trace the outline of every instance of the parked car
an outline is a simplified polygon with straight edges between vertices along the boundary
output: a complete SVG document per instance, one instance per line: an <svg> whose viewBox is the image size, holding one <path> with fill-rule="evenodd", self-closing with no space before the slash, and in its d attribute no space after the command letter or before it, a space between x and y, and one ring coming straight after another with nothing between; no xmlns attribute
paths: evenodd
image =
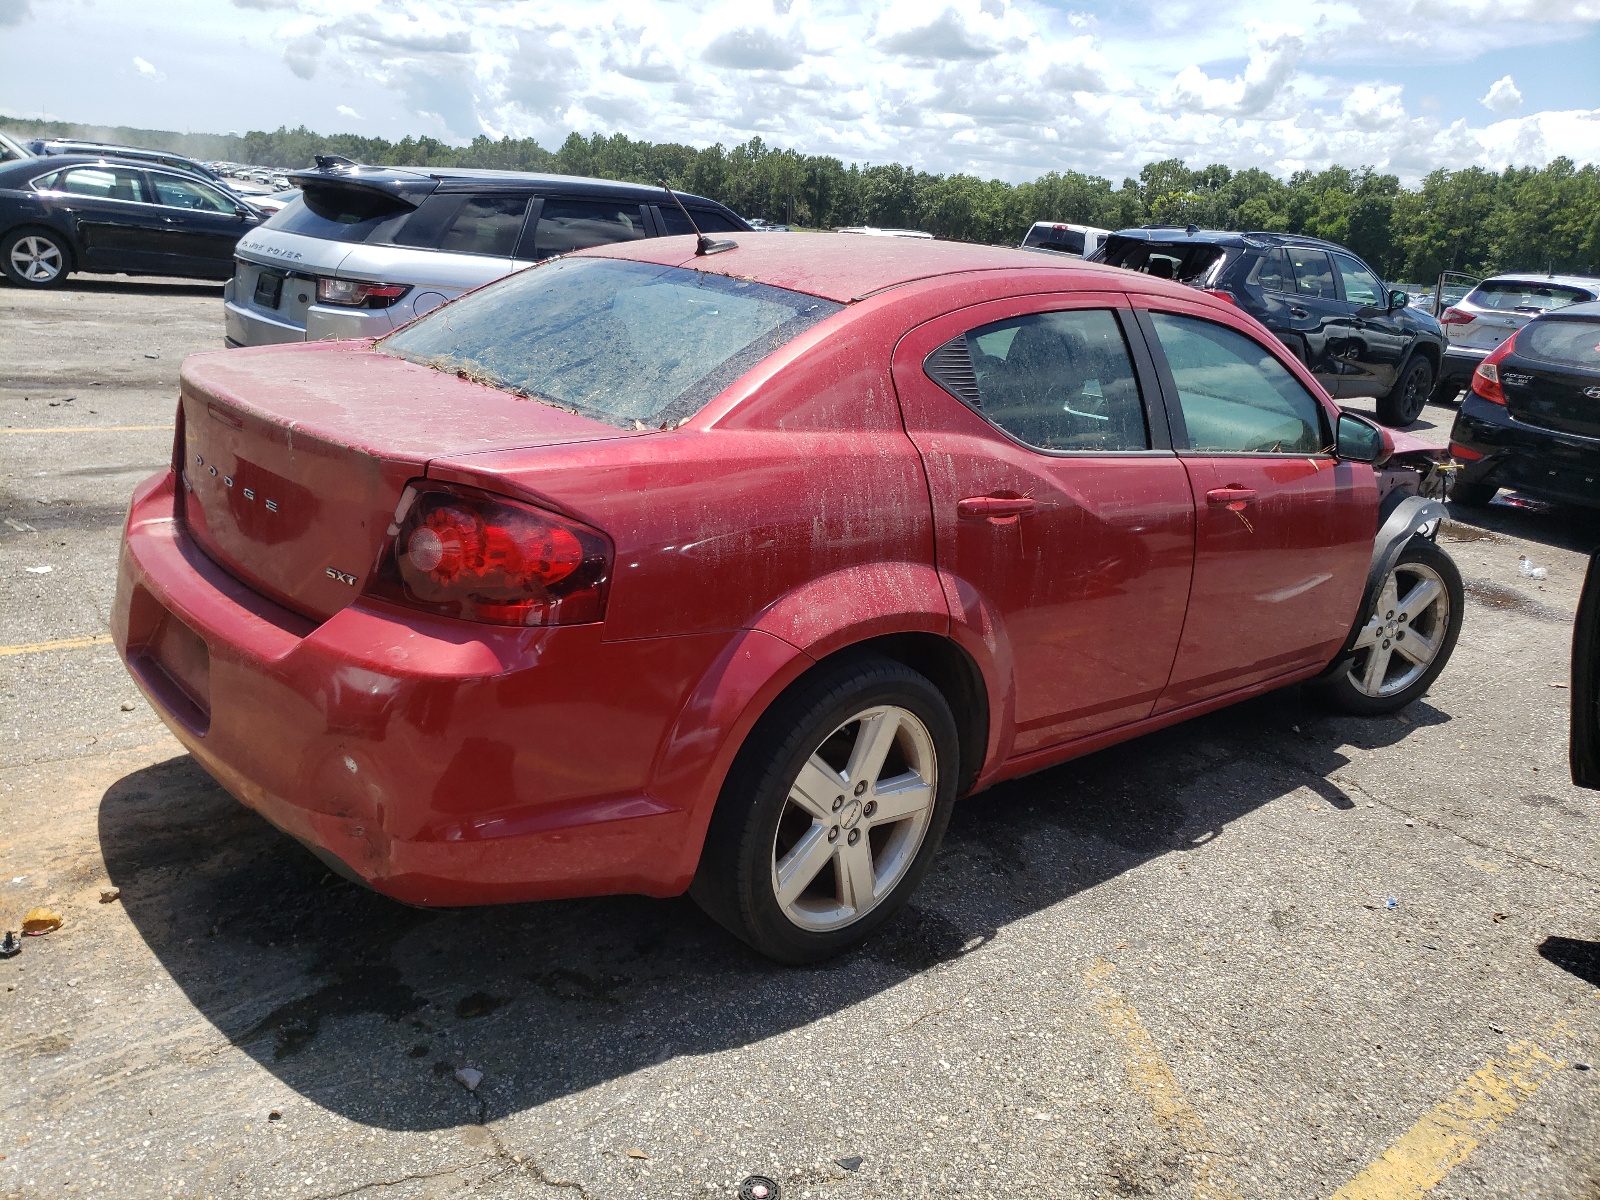
<svg viewBox="0 0 1600 1200"><path fill-rule="evenodd" d="M243 201L186 172L88 156L36 157L0 164L0 266L12 284L28 287L55 287L72 272L116 273L224 280L231 275L233 244L263 216Z"/></svg>
<svg viewBox="0 0 1600 1200"><path fill-rule="evenodd" d="M663 188L574 177L477 170L368 167L325 156L316 169L291 174L302 193L236 247L237 271L225 290L225 342L231 346L381 335L467 291L541 260L588 246L689 232L689 221ZM719 203L699 197L680 195L702 234L748 231L746 223Z"/></svg>
<svg viewBox="0 0 1600 1200"><path fill-rule="evenodd" d="M27 144L33 153L40 156L86 156L144 163L199 176L224 191L234 195L233 190L223 178L204 163L172 152L107 143L70 139L32 139Z"/></svg>
<svg viewBox="0 0 1600 1200"><path fill-rule="evenodd" d="M1538 315L1567 305L1600 299L1600 278L1581 276L1512 273L1481 280L1470 292L1444 309L1439 318L1448 340L1434 399L1441 401L1453 400L1469 385L1475 370L1492 350Z"/></svg>
<svg viewBox="0 0 1600 1200"><path fill-rule="evenodd" d="M1110 236L1091 260L1182 282L1234 304L1260 321L1292 349L1334 398L1376 396L1379 422L1400 427L1416 421L1428 399L1444 353L1445 338L1435 318L1414 308L1404 290L1390 288L1358 257L1340 245L1318 239L1283 234L1206 231L1196 227L1158 226L1120 231Z"/></svg>
<svg viewBox="0 0 1600 1200"><path fill-rule="evenodd" d="M0 163L10 162L32 157L32 152L21 143L8 136L4 132L0 132Z"/></svg>
<svg viewBox="0 0 1600 1200"><path fill-rule="evenodd" d="M1537 317L1506 338L1479 363L1452 428L1449 448L1460 465L1449 490L1450 499L1468 505L1486 505L1503 486L1546 499L1591 506L1600 505L1600 316L1600 301L1558 308Z"/></svg>
<svg viewBox="0 0 1600 1200"><path fill-rule="evenodd" d="M380 340L194 354L184 363L174 464L137 488L126 524L112 630L131 673L184 745L224 786L339 870L409 904L456 905L619 892L693 897L760 952L794 963L834 954L886 922L926 873L957 797L1266 691L1314 677L1351 712L1392 713L1423 693L1449 658L1462 618L1460 574L1432 538L1444 506L1378 483L1391 435L1332 404L1297 358L1236 307L1177 285L1012 249L795 233L698 255L690 238L639 240L585 250L509 276Z"/></svg>
<svg viewBox="0 0 1600 1200"><path fill-rule="evenodd" d="M1033 224L1020 244L1022 248L1035 248L1085 258L1093 254L1110 234L1110 230L1084 225L1038 221Z"/></svg>
<svg viewBox="0 0 1600 1200"><path fill-rule="evenodd" d="M277 192L253 196L249 199L252 205L268 216L274 214L301 196L300 189L296 187L291 187Z"/></svg>

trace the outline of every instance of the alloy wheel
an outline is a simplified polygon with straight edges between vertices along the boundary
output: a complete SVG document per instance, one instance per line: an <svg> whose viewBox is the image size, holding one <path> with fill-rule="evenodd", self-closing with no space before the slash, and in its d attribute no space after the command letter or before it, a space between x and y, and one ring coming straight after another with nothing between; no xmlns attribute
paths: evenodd
<svg viewBox="0 0 1600 1200"><path fill-rule="evenodd" d="M10 256L12 266L20 277L29 283L49 283L61 274L64 264L64 257L60 247L49 239L29 234L19 239L13 244Z"/></svg>
<svg viewBox="0 0 1600 1200"><path fill-rule="evenodd" d="M861 711L838 726L808 758L791 787L773 840L771 885L780 908L791 923L809 931L824 932L853 924L889 895L911 867L932 820L938 783L935 741L922 721L906 708L884 704Z"/></svg>
<svg viewBox="0 0 1600 1200"><path fill-rule="evenodd" d="M1361 694L1375 698L1391 696L1406 689L1428 669L1442 649L1450 621L1450 596L1439 574L1426 564L1405 561L1391 571L1379 595L1377 606L1354 644L1355 654L1348 673L1352 684Z"/></svg>

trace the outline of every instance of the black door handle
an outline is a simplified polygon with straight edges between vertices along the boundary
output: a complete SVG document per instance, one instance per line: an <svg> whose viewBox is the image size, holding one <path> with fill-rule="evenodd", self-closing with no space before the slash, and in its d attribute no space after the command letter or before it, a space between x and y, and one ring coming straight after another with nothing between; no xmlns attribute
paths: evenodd
<svg viewBox="0 0 1600 1200"><path fill-rule="evenodd" d="M1306 318L1310 316L1309 311L1299 307L1291 307L1290 310L1291 315L1297 318Z"/></svg>

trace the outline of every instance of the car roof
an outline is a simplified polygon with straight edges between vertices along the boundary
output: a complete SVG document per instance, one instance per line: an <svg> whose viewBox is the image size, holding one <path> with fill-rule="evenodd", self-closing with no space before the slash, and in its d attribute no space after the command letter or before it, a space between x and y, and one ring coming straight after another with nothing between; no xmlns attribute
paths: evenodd
<svg viewBox="0 0 1600 1200"><path fill-rule="evenodd" d="M0 164L0 171L25 175L30 178L39 175L52 173L72 166L101 164L158 170L169 169L182 174L193 175L209 183L205 177L186 171L181 165L161 163L140 158L122 157L113 153L91 153L85 152L45 156L42 155Z"/></svg>
<svg viewBox="0 0 1600 1200"><path fill-rule="evenodd" d="M693 236L659 238L612 244L579 252L587 257L606 257L689 268L767 284L843 303L919 280L988 270L1037 270L1082 272L1087 288L1098 284L1119 291L1142 291L1194 298L1194 290L1111 267L1053 254L1045 255L1012 247L996 247L933 239L870 238L838 233L794 233L784 238L732 235L736 249L696 257Z"/></svg>
<svg viewBox="0 0 1600 1200"><path fill-rule="evenodd" d="M1581 275L1563 275L1531 272L1511 272L1491 276L1482 280L1477 287L1492 283L1543 284L1581 288L1590 291L1600 290L1600 277Z"/></svg>
<svg viewBox="0 0 1600 1200"><path fill-rule="evenodd" d="M1222 246L1258 249L1279 245L1312 247L1355 255L1353 251L1343 245L1311 236L1267 231L1231 231L1202 229L1196 226L1164 225L1148 225L1140 227L1118 230L1111 236L1133 240L1167 244L1182 241Z"/></svg>
<svg viewBox="0 0 1600 1200"><path fill-rule="evenodd" d="M524 186L532 190L558 193L579 192L656 203L671 203L665 190L657 186L579 176L489 169L376 166L361 164L341 165L286 172L289 178L300 183L321 181L358 183L377 188L415 189L416 185L431 181L447 187L452 181ZM685 203L722 208L718 202L685 192L675 192Z"/></svg>

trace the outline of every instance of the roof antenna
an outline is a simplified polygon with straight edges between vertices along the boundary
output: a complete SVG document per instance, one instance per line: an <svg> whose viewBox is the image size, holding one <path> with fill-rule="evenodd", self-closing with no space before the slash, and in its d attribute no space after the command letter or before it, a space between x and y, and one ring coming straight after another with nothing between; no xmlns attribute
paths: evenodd
<svg viewBox="0 0 1600 1200"><path fill-rule="evenodd" d="M704 256L738 248L738 243L731 240L714 240L702 233L677 195L668 185L664 177L658 177L658 183L671 197L690 225L697 238L696 256Z"/></svg>

